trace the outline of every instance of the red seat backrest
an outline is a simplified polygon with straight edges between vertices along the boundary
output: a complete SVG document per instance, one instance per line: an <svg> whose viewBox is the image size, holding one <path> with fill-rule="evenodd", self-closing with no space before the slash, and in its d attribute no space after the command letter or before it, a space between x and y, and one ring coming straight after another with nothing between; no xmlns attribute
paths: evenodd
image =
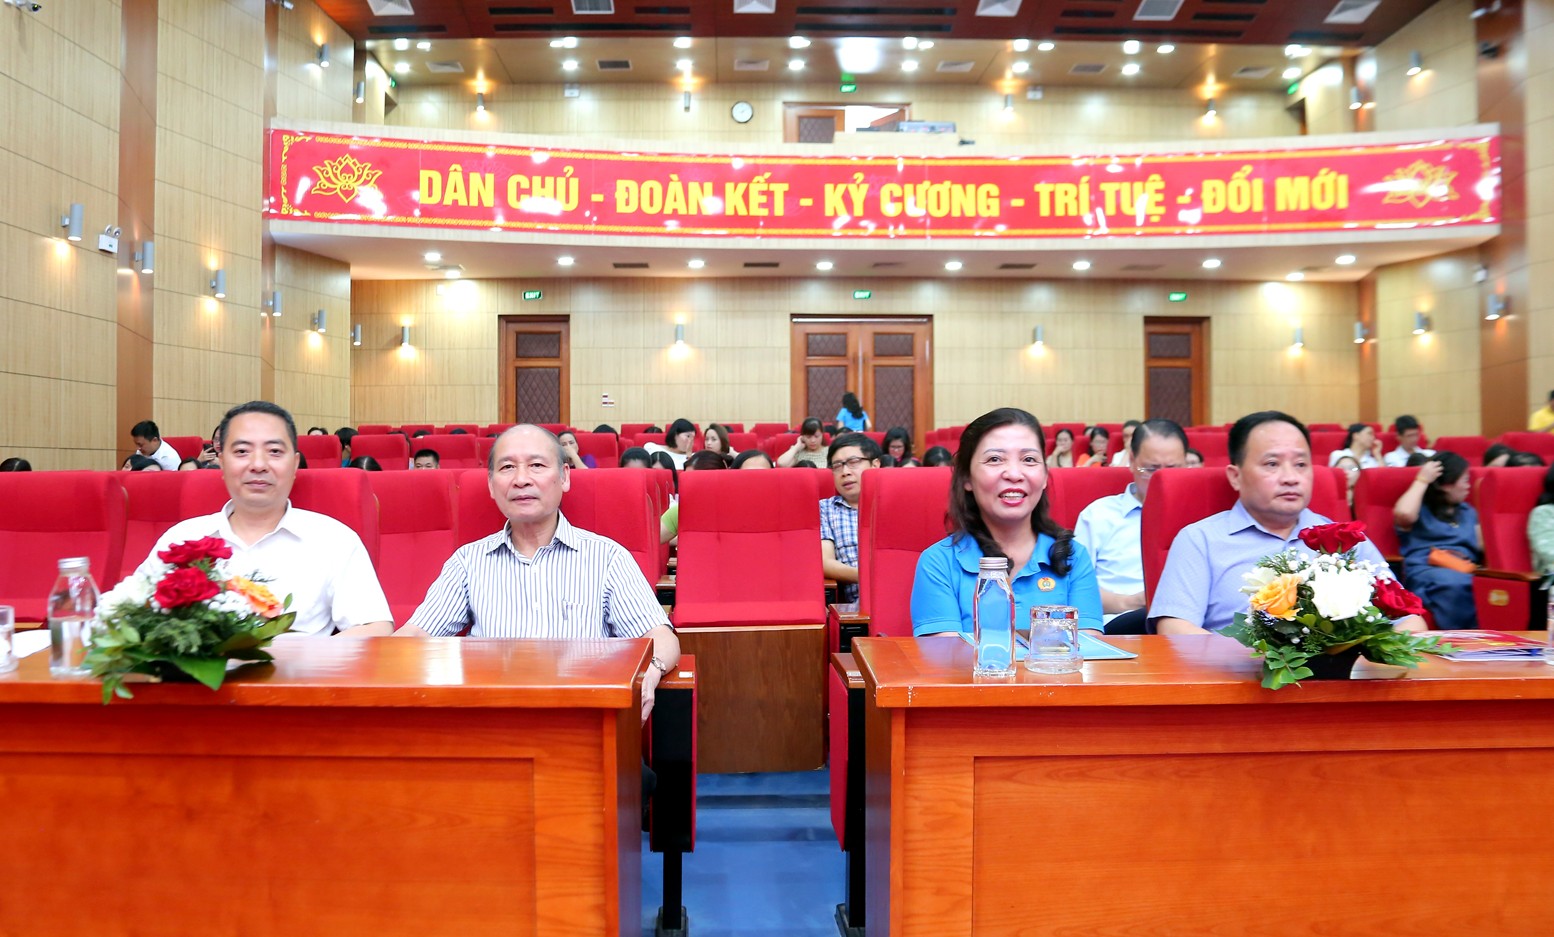
<svg viewBox="0 0 1554 937"><path fill-rule="evenodd" d="M1207 465L1210 459L1218 459L1213 464L1223 465L1228 464L1228 432L1222 428L1198 429L1187 431L1188 445L1203 455Z"/></svg>
<svg viewBox="0 0 1554 937"><path fill-rule="evenodd" d="M393 427L387 424L362 424L356 427L358 434L373 435L380 435L389 433Z"/></svg>
<svg viewBox="0 0 1554 937"><path fill-rule="evenodd" d="M443 435L451 435L455 429L462 429L465 434L480 435L481 425L473 423L455 423L442 426L437 429L437 433Z"/></svg>
<svg viewBox="0 0 1554 937"><path fill-rule="evenodd" d="M744 422L727 422L725 423L720 423L729 434L745 433Z"/></svg>
<svg viewBox="0 0 1554 937"><path fill-rule="evenodd" d="M479 456L477 437L469 434L446 435L431 434L410 440L413 451L425 448L437 451L440 457L440 467L446 469L485 468Z"/></svg>
<svg viewBox="0 0 1554 937"><path fill-rule="evenodd" d="M378 504L367 478L371 473L360 471L336 472L298 472L290 496L291 503L295 507L332 517L350 527L362 541L375 567L380 556L379 519Z"/></svg>
<svg viewBox="0 0 1554 937"><path fill-rule="evenodd" d="M738 432L730 431L729 436L729 443L732 456L745 451L758 449L760 445L760 439L755 433L742 431Z"/></svg>
<svg viewBox="0 0 1554 937"><path fill-rule="evenodd" d="M1323 432L1310 432L1311 447L1314 464L1322 466L1326 466L1332 452L1342 447L1348 432L1344 431L1337 432L1325 431Z"/></svg>
<svg viewBox="0 0 1554 937"><path fill-rule="evenodd" d="M775 462L778 457L792 447L799 437L797 433L783 432L766 438L761 445L762 450Z"/></svg>
<svg viewBox="0 0 1554 937"><path fill-rule="evenodd" d="M1516 450L1535 453L1543 457L1546 462L1554 458L1554 433L1544 432L1536 432L1517 431L1503 433L1498 440Z"/></svg>
<svg viewBox="0 0 1554 937"><path fill-rule="evenodd" d="M485 436L495 436L516 425L513 423L496 423L488 424L482 428L480 435Z"/></svg>
<svg viewBox="0 0 1554 937"><path fill-rule="evenodd" d="M665 433L637 433L632 438L631 446L646 448L650 444L656 445L662 447L665 445Z"/></svg>
<svg viewBox="0 0 1554 937"><path fill-rule="evenodd" d="M811 473L817 501L831 498L837 494L834 473L828 469L817 469L806 466L802 469Z"/></svg>
<svg viewBox="0 0 1554 937"><path fill-rule="evenodd" d="M457 537L456 513L457 471L442 469L399 472L361 472L378 502L380 551L376 568L396 625L403 625L424 599L428 589L459 544Z"/></svg>
<svg viewBox="0 0 1554 937"><path fill-rule="evenodd" d="M597 468L612 468L619 466L619 451L617 447L617 438L614 434L608 433L576 432L580 456L594 456Z"/></svg>
<svg viewBox="0 0 1554 937"><path fill-rule="evenodd" d="M435 425L431 424L405 424L398 428L408 436L414 437L414 434L423 430L428 434L435 433L436 429Z"/></svg>
<svg viewBox="0 0 1554 937"><path fill-rule="evenodd" d="M1122 492L1133 480L1132 470L1121 467L1106 467L1098 468L1085 467L1081 468L1055 468L1049 471L1050 478L1047 494L1050 516L1062 527L1072 530L1084 508L1096 500Z"/></svg>
<svg viewBox="0 0 1554 937"><path fill-rule="evenodd" d="M1489 470L1479 485L1478 509L1483 538L1485 566L1491 569L1525 572L1533 572L1527 525L1528 517L1542 493L1547 468L1535 467L1498 468Z"/></svg>
<svg viewBox="0 0 1554 937"><path fill-rule="evenodd" d="M483 469L467 469L456 473L457 483L456 521L457 541L460 546L481 539L501 529L506 522L505 516L490 495L487 472Z"/></svg>
<svg viewBox="0 0 1554 937"><path fill-rule="evenodd" d="M343 450L339 438L332 435L300 435L297 440L297 449L307 460L307 467L311 469L341 468ZM358 453L353 452L353 457Z"/></svg>
<svg viewBox="0 0 1554 937"><path fill-rule="evenodd" d="M475 437L477 462L479 467L486 467L489 462L489 458L496 441L496 437L482 437Z"/></svg>
<svg viewBox="0 0 1554 937"><path fill-rule="evenodd" d="M558 435L569 427L565 424L555 423L542 423L537 425L541 428L546 430L554 435Z"/></svg>
<svg viewBox="0 0 1554 937"><path fill-rule="evenodd" d="M1482 436L1443 436L1436 439L1433 446L1436 450L1452 452L1462 456L1473 466L1480 466L1489 445L1489 440Z"/></svg>
<svg viewBox="0 0 1554 937"><path fill-rule="evenodd" d="M1419 468L1399 467L1380 467L1361 471L1354 493L1354 518L1365 523L1368 537L1382 554L1390 560L1401 559L1400 545L1393 519L1393 507L1418 474Z"/></svg>
<svg viewBox="0 0 1554 937"><path fill-rule="evenodd" d="M196 458L204 448L205 442L204 438L197 436L177 436L173 437L164 437L164 441L174 448L181 461Z"/></svg>
<svg viewBox="0 0 1554 937"><path fill-rule="evenodd" d="M117 476L127 495L125 538L121 578L131 572L150 555L151 550L163 533L184 517L181 512L181 493L186 480L198 472L127 472ZM207 472L203 474L220 476L219 472ZM105 589L113 583L98 583Z"/></svg>
<svg viewBox="0 0 1554 937"><path fill-rule="evenodd" d="M408 469L412 450L408 440L398 433L368 436L359 435L352 440L352 456L371 456L376 459L385 471L396 471Z"/></svg>
<svg viewBox="0 0 1554 937"><path fill-rule="evenodd" d="M1332 423L1308 423L1306 429L1310 432L1345 432L1347 428L1346 424Z"/></svg>
<svg viewBox="0 0 1554 937"><path fill-rule="evenodd" d="M570 488L563 496L560 508L573 525L617 542L630 553L650 586L655 585L663 572L659 539L659 514L655 512L649 488L657 483L649 477L652 470L633 468L610 471L574 471L570 473Z"/></svg>
<svg viewBox="0 0 1554 937"><path fill-rule="evenodd" d="M812 479L796 471L707 471L682 474L675 618L676 626L787 624L817 624L826 621L819 535L819 508Z"/></svg>
<svg viewBox="0 0 1554 937"><path fill-rule="evenodd" d="M633 437L645 431L654 424L648 423L623 423L620 428L620 435L629 438Z"/></svg>
<svg viewBox="0 0 1554 937"><path fill-rule="evenodd" d="M763 440L772 436L788 432L790 428L787 424L783 423L767 422L758 422L753 424L751 431Z"/></svg>
<svg viewBox="0 0 1554 937"><path fill-rule="evenodd" d="M1078 445L1084 438L1085 424L1077 422L1053 422L1043 424L1043 433L1045 438L1046 454L1050 456L1054 449L1056 436L1061 429L1068 429L1076 442L1076 452L1079 447Z"/></svg>
<svg viewBox="0 0 1554 937"><path fill-rule="evenodd" d="M905 470L866 471L862 476L859 543L860 610L870 616L870 634L880 636L911 636L910 598L918 558L922 551L946 536L946 514L951 471L950 467L928 467Z"/></svg>
<svg viewBox="0 0 1554 937"><path fill-rule="evenodd" d="M57 561L62 558L88 556L91 572L100 589L107 590L120 579L126 528L126 495L118 473L84 471L0 472L0 558L0 603L14 607L16 621L37 622L46 620L48 594L57 574Z"/></svg>

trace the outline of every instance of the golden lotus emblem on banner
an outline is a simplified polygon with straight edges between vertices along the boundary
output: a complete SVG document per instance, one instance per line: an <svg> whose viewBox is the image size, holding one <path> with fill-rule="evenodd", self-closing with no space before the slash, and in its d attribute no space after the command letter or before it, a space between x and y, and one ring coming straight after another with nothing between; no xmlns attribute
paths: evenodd
<svg viewBox="0 0 1554 937"><path fill-rule="evenodd" d="M347 204L354 199L359 189L371 187L383 171L371 169L372 163L363 163L348 154L313 167L313 171L318 174L318 181L313 188L314 193L322 195L337 195Z"/></svg>
<svg viewBox="0 0 1554 937"><path fill-rule="evenodd" d="M1452 201L1460 197L1451 184L1458 174L1444 166L1432 164L1422 160L1418 160L1386 176L1383 182L1389 189L1383 199L1384 204L1408 202L1418 208L1423 208L1433 201Z"/></svg>

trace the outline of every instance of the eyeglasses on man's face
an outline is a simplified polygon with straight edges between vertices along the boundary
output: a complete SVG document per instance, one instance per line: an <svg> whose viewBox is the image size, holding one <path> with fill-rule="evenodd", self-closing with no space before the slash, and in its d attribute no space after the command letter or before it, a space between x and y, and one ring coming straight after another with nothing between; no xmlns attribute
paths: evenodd
<svg viewBox="0 0 1554 937"><path fill-rule="evenodd" d="M838 460L830 463L830 467L833 472L840 472L844 470L856 470L862 465L871 460L869 460L861 456L857 456L842 460Z"/></svg>

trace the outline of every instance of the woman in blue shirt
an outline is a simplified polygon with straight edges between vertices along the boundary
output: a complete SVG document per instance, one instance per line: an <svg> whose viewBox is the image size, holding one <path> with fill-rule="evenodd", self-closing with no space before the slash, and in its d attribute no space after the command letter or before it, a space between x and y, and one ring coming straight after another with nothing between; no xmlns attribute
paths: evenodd
<svg viewBox="0 0 1554 937"><path fill-rule="evenodd" d="M911 609L914 636L972 632L972 599L982 556L1001 556L1009 558L1018 625L1027 625L1032 605L1066 605L1078 608L1082 625L1101 627L1102 609L1093 562L1084 547L1050 517L1046 490L1048 482L1043 431L1035 418L1023 409L1001 408L980 416L966 427L953 464L948 512L953 534L925 550L919 559L913 585Z"/></svg>
<svg viewBox="0 0 1554 937"><path fill-rule="evenodd" d="M845 392L842 399L842 405L834 421L838 427L845 427L847 431L864 432L869 428L869 416L862 408L856 396L851 392Z"/></svg>
<svg viewBox="0 0 1554 937"><path fill-rule="evenodd" d="M1477 531L1478 520L1474 508L1466 502L1472 488L1468 462L1460 455L1445 451L1436 453L1420 465L1417 476L1394 506L1394 518L1403 558L1403 584L1417 595L1433 616L1435 629L1463 629L1477 626L1471 573L1443 564L1443 553L1472 565L1480 560L1482 553Z"/></svg>

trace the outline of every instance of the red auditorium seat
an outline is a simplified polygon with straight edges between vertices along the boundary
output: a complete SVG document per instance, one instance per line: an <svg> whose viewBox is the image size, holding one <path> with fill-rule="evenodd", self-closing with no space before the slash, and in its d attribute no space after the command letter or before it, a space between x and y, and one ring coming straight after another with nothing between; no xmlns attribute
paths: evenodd
<svg viewBox="0 0 1554 937"><path fill-rule="evenodd" d="M359 471L321 473L298 472L289 498L293 506L331 517L343 523L357 533L375 567L380 557L379 508L367 478L371 473ZM219 473L202 472L195 475L214 475Z"/></svg>
<svg viewBox="0 0 1554 937"><path fill-rule="evenodd" d="M736 432L730 431L729 436L731 454L736 455L745 451L759 449L761 439L753 432Z"/></svg>
<svg viewBox="0 0 1554 937"><path fill-rule="evenodd" d="M797 433L783 432L766 438L761 444L761 449L775 462L779 456L792 447L799 437Z"/></svg>
<svg viewBox="0 0 1554 937"><path fill-rule="evenodd" d="M606 472L571 472L570 489L562 496L561 509L571 524L616 541L629 552L650 586L655 585L663 572L659 539L659 514L654 511L648 487L656 483L647 469L635 468Z"/></svg>
<svg viewBox="0 0 1554 937"><path fill-rule="evenodd" d="M905 471L869 471L862 476L859 561L860 590L859 611L869 616L869 634L877 636L911 636L910 597L918 557L922 551L946 535L946 515L951 469L947 467L927 467Z"/></svg>
<svg viewBox="0 0 1554 937"><path fill-rule="evenodd" d="M637 447L645 448L650 444L660 446L664 446L665 442L665 433L637 433L631 439L631 445Z"/></svg>
<svg viewBox="0 0 1554 937"><path fill-rule="evenodd" d="M1543 480L1548 470L1539 466L1489 469L1475 489L1484 547L1484 568L1473 578L1475 605L1481 628L1500 630L1522 630L1540 619L1544 610L1531 608L1534 587L1541 577L1533 570L1527 532L1527 518L1543 491Z"/></svg>
<svg viewBox="0 0 1554 937"><path fill-rule="evenodd" d="M483 538L501 529L506 522L506 518L490 496L487 472L483 469L467 469L457 473L456 531L458 544L463 545Z"/></svg>
<svg viewBox="0 0 1554 937"><path fill-rule="evenodd" d="M1393 507L1418 474L1419 468L1401 467L1380 467L1361 471L1354 493L1354 518L1365 523L1368 536L1388 562L1401 562L1400 546L1393 518Z"/></svg>
<svg viewBox="0 0 1554 937"><path fill-rule="evenodd" d="M790 428L787 424L770 422L757 422L752 425L751 430L755 435L763 440L772 436L789 432Z"/></svg>
<svg viewBox="0 0 1554 937"><path fill-rule="evenodd" d="M433 434L411 439L410 444L412 451L427 448L439 452L440 468L451 469L484 468L479 456L477 441L478 437L469 434L447 435Z"/></svg>
<svg viewBox="0 0 1554 937"><path fill-rule="evenodd" d="M489 424L482 428L480 435L485 436L495 436L516 425L513 423L496 423Z"/></svg>
<svg viewBox="0 0 1554 937"><path fill-rule="evenodd" d="M554 423L542 423L537 425L541 428L546 430L554 435L558 435L569 428L566 424Z"/></svg>
<svg viewBox="0 0 1554 937"><path fill-rule="evenodd" d="M496 437L491 437L475 436L476 456L479 467L484 468L488 466L490 454L494 448Z"/></svg>
<svg viewBox="0 0 1554 937"><path fill-rule="evenodd" d="M184 517L182 513L181 495L186 479L198 474L220 476L219 472L126 472L117 476L127 495L126 521L122 576L132 571L149 556L152 548L163 533ZM107 588L112 583L99 583L100 587Z"/></svg>
<svg viewBox="0 0 1554 937"><path fill-rule="evenodd" d="M190 459L197 458L204 447L206 440L198 436L177 436L173 437L165 437L164 441L174 448L181 461Z"/></svg>
<svg viewBox="0 0 1554 937"><path fill-rule="evenodd" d="M869 430L862 434L876 442L875 443L883 448L884 444L885 433Z"/></svg>
<svg viewBox="0 0 1554 937"><path fill-rule="evenodd" d="M1438 451L1446 451L1455 453L1464 457L1473 466L1480 466L1489 445L1489 440L1482 436L1443 436L1435 439L1432 447Z"/></svg>
<svg viewBox="0 0 1554 937"><path fill-rule="evenodd" d="M1519 451L1530 452L1540 455L1547 462L1554 460L1554 433L1544 432L1535 432L1517 431L1504 433L1499 437L1498 441Z"/></svg>
<svg viewBox="0 0 1554 937"><path fill-rule="evenodd" d="M835 475L831 470L806 467L801 470L811 472L818 509L818 502L836 496Z"/></svg>
<svg viewBox="0 0 1554 937"><path fill-rule="evenodd" d="M432 424L404 424L398 429L408 436L414 437L414 433L424 431L428 434L432 434L436 432L436 427Z"/></svg>
<svg viewBox="0 0 1554 937"><path fill-rule="evenodd" d="M419 471L362 473L377 500L379 515L380 556L376 566L378 577L386 595L396 627L404 625L424 599L428 589L460 542L457 537L457 472L450 470L423 470Z"/></svg>
<svg viewBox="0 0 1554 937"><path fill-rule="evenodd" d="M120 579L126 531L126 495L118 473L78 471L0 473L0 564L0 604L13 606L17 622L41 622L47 619L47 596L57 574L57 561L64 557L89 556L91 572L101 589L107 590Z"/></svg>
<svg viewBox="0 0 1554 937"><path fill-rule="evenodd" d="M1319 466L1326 466L1332 452L1343 447L1347 432L1310 432L1313 463Z"/></svg>
<svg viewBox="0 0 1554 937"><path fill-rule="evenodd" d="M617 445L617 438L614 434L608 433L576 432L580 456L593 456L597 468L613 468L619 466L619 451Z"/></svg>
<svg viewBox="0 0 1554 937"><path fill-rule="evenodd" d="M339 438L332 435L308 435L298 436L297 449L305 458L308 469L317 469L340 468L342 463L342 446ZM353 457L358 453L353 452Z"/></svg>
<svg viewBox="0 0 1554 937"><path fill-rule="evenodd" d="M1347 426L1343 424L1335 423L1311 423L1306 425L1309 432L1346 432Z"/></svg>
<svg viewBox="0 0 1554 937"><path fill-rule="evenodd" d="M654 424L648 423L623 423L619 429L619 433L622 437L631 438L645 431Z"/></svg>
<svg viewBox="0 0 1554 937"><path fill-rule="evenodd" d="M438 428L436 432L441 435L450 435L454 434L454 430L463 430L465 434L480 435L481 425L473 423L453 423Z"/></svg>
<svg viewBox="0 0 1554 937"><path fill-rule="evenodd" d="M362 424L356 427L358 435L381 435L391 433L392 427L387 424Z"/></svg>
<svg viewBox="0 0 1554 937"><path fill-rule="evenodd" d="M744 422L728 422L726 423L720 423L729 434L745 433Z"/></svg>
<svg viewBox="0 0 1554 937"><path fill-rule="evenodd" d="M385 471L397 471L409 469L413 450L408 440L399 433L370 436L359 435L352 440L352 456L371 456L377 460Z"/></svg>
<svg viewBox="0 0 1554 937"><path fill-rule="evenodd" d="M1086 468L1058 468L1051 470L1047 494L1051 516L1062 527L1073 530L1081 511L1095 500L1122 492L1133 480L1131 469L1120 467Z"/></svg>

